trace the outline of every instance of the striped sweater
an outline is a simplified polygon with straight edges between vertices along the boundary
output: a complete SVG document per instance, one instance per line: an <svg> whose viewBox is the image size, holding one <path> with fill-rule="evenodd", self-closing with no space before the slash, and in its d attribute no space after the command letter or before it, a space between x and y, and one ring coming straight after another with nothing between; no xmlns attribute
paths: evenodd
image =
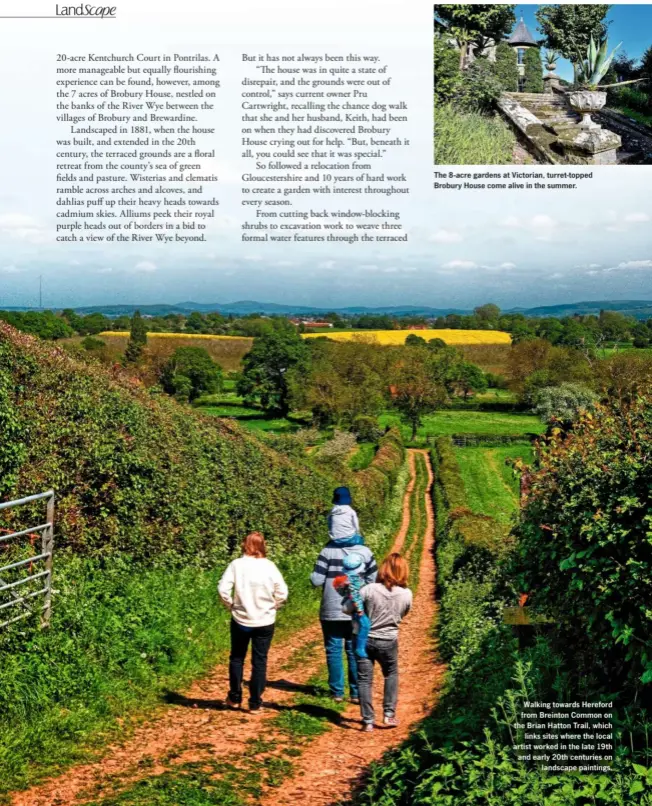
<svg viewBox="0 0 652 806"><path fill-rule="evenodd" d="M313 586L323 588L320 616L321 621L350 621L351 616L342 611L343 603L342 598L332 585L333 578L346 573L343 567L343 558L348 554L354 552L362 556L364 563L364 571L362 576L366 584L370 583L375 581L378 569L373 554L367 546L361 545L350 545L351 541L343 540L331 540L322 550L317 560L310 579Z"/></svg>

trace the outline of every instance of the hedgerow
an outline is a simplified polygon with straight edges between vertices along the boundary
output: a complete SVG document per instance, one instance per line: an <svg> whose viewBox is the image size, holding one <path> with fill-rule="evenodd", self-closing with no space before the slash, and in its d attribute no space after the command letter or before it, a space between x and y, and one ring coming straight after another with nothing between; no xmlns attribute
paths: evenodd
<svg viewBox="0 0 652 806"><path fill-rule="evenodd" d="M78 362L63 351L0 324L0 468L14 471L5 476L4 495L12 498L53 487L57 494L57 546L92 555L126 550L133 558L150 559L170 553L224 560L249 530L260 529L279 550L295 553L320 542L325 536L324 524L332 480L306 464L279 454L236 426L187 409L161 395L155 396L117 369L112 378L104 369Z"/></svg>
<svg viewBox="0 0 652 806"><path fill-rule="evenodd" d="M582 646L586 660L625 702L635 701L652 708L652 547L650 517L652 501L652 397L642 396L629 405L618 402L582 414L569 435L558 429L540 454L538 469L530 475L528 499L518 531L518 555L515 565L524 589L530 592L533 603L545 609L558 623L574 653Z"/></svg>
<svg viewBox="0 0 652 806"><path fill-rule="evenodd" d="M365 785L358 792L354 803L367 806L433 806L441 804L484 806L524 805L565 806L652 804L652 769L640 753L641 764L633 763L627 747L619 744L613 769L607 774L547 774L519 758L511 746L522 701L554 697L558 702L577 697L577 689L569 690L569 678L548 640L540 635L532 646L518 652L514 636L502 620L504 581L500 561L511 549L504 545L505 526L490 518L476 519L469 513L451 439L440 438L433 453L436 482L433 492L437 522L437 576L440 605L438 621L439 650L448 665L444 688L436 709L401 748L389 752L379 764L373 765Z"/></svg>
<svg viewBox="0 0 652 806"><path fill-rule="evenodd" d="M379 440L378 448L372 461L367 468L355 473L353 479L353 485L355 492L355 504L362 519L373 521L383 506L395 484L400 470L404 466L405 450L399 428L394 428L389 431Z"/></svg>

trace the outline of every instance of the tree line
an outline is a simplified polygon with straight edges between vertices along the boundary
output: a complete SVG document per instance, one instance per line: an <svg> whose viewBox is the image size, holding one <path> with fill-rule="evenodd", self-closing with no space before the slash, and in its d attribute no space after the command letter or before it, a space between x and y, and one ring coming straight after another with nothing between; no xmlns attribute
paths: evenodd
<svg viewBox="0 0 652 806"><path fill-rule="evenodd" d="M452 313L436 317L381 314L346 315L335 311L319 317L321 321L331 323L334 329L369 330L407 330L414 328L476 330L498 330L510 333L515 342L542 337L553 344L598 347L606 343L631 341L635 347L648 347L652 339L652 319L642 320L615 311L603 310L597 315L575 315L563 317L531 317L519 312L503 312L496 304L488 303L476 307L470 314ZM262 334L278 322L289 323L288 317L251 314L240 317L222 315L218 312L182 314L146 317L137 312L132 316L122 316L112 319L100 313L81 315L70 309L59 311L0 311L0 318L18 329L48 340L66 339L76 336L97 336L104 331L131 331L135 317L140 321L138 327L146 333L181 333L189 335L229 335L253 338ZM307 328L300 324L296 328L300 333Z"/></svg>

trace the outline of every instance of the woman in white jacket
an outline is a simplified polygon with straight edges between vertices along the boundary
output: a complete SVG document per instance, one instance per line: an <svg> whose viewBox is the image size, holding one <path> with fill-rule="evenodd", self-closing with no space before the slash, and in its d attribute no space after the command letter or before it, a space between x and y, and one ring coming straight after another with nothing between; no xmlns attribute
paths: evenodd
<svg viewBox="0 0 652 806"><path fill-rule="evenodd" d="M266 545L262 534L255 532L248 535L243 542L243 555L229 564L218 585L219 595L231 612L231 650L229 668L229 693L225 704L232 708L241 708L244 664L250 640L252 647L252 668L249 705L251 711L259 711L262 705L262 695L266 685L267 657L273 636L277 610L284 604L288 596L288 588L279 570L274 563L266 558Z"/></svg>

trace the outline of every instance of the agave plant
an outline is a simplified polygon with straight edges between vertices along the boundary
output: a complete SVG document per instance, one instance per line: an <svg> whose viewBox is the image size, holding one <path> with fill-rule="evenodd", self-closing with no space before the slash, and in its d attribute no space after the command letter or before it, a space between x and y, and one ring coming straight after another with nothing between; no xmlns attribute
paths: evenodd
<svg viewBox="0 0 652 806"><path fill-rule="evenodd" d="M545 64L546 68L549 72L553 72L556 70L557 64L560 54L555 51L546 51L544 55Z"/></svg>
<svg viewBox="0 0 652 806"><path fill-rule="evenodd" d="M601 85L602 80L610 68L616 53L621 46L622 42L617 45L608 56L608 41L606 37L602 38L597 45L592 34L584 59L578 50L578 60L573 62L575 77L575 84L582 89L596 90L598 86L605 88L638 82L642 79L636 79L615 84Z"/></svg>

